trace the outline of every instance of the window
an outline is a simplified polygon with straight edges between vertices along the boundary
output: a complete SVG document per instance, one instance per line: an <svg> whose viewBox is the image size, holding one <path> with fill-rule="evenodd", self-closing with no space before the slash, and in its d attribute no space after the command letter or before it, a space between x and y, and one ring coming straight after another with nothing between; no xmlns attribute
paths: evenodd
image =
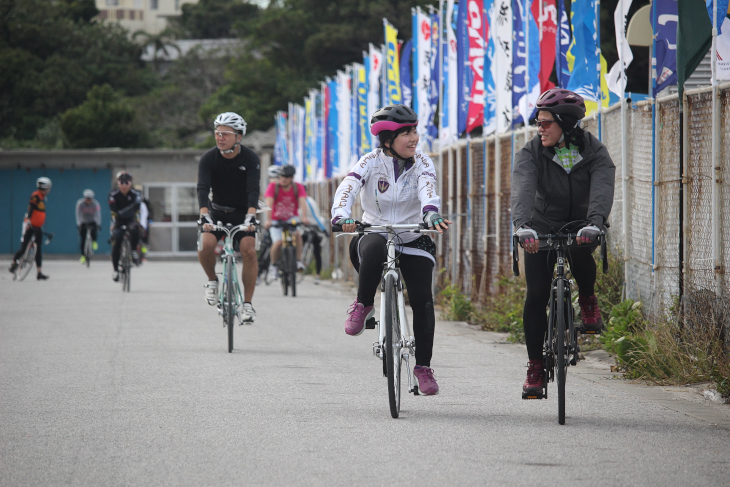
<svg viewBox="0 0 730 487"><path fill-rule="evenodd" d="M106 6L119 6L119 0L106 0Z"/></svg>
<svg viewBox="0 0 730 487"><path fill-rule="evenodd" d="M179 11L180 9L180 0L175 0L175 4L174 9L175 11Z"/></svg>
<svg viewBox="0 0 730 487"><path fill-rule="evenodd" d="M197 221L199 212L196 183L154 183L145 187L145 192L150 203L152 219L150 226L150 252L157 255L189 255L197 250Z"/></svg>
<svg viewBox="0 0 730 487"><path fill-rule="evenodd" d="M158 10L158 0L150 0L150 9L153 10Z"/></svg>

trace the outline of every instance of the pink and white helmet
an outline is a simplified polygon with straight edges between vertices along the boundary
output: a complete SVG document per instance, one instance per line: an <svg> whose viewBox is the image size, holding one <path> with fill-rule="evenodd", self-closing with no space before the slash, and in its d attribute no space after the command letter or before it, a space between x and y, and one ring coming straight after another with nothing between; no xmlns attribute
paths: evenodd
<svg viewBox="0 0 730 487"><path fill-rule="evenodd" d="M418 118L416 113L411 108L404 105L389 105L377 110L371 119L371 128L370 130L373 135L377 135L383 131L395 131L403 127L417 126L418 122Z"/></svg>

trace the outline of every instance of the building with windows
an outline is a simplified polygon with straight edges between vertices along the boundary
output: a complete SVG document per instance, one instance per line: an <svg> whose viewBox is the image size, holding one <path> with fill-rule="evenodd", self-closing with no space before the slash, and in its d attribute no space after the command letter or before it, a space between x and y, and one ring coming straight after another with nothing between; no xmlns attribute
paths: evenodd
<svg viewBox="0 0 730 487"><path fill-rule="evenodd" d="M96 6L100 12L98 18L105 21L116 22L133 33L141 30L151 34L157 34L164 30L170 17L176 17L182 14L182 4L198 3L198 0L95 0Z"/></svg>

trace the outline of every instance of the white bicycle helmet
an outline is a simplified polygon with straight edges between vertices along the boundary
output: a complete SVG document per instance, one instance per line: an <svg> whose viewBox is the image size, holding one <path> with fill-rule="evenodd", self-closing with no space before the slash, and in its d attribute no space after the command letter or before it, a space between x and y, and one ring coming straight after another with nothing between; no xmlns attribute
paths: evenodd
<svg viewBox="0 0 730 487"><path fill-rule="evenodd" d="M83 197L89 199L93 199L95 195L92 189L87 189L83 191Z"/></svg>
<svg viewBox="0 0 730 487"><path fill-rule="evenodd" d="M246 134L246 128L247 124L241 116L233 112L225 112L217 116L214 122L214 129L216 129L221 125L227 126L232 128L237 131L243 136Z"/></svg>
<svg viewBox="0 0 730 487"><path fill-rule="evenodd" d="M269 180L270 179L274 179L278 178L280 171L280 166L272 165L268 168L267 172Z"/></svg>
<svg viewBox="0 0 730 487"><path fill-rule="evenodd" d="M52 184L51 180L47 177L40 177L36 180L37 188L40 189L46 190L51 188Z"/></svg>

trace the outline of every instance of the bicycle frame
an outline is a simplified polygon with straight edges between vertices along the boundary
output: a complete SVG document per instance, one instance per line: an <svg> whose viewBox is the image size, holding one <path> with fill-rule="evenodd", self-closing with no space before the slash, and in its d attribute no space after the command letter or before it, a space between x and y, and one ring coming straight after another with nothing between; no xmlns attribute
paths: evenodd
<svg viewBox="0 0 730 487"><path fill-rule="evenodd" d="M243 300L243 296L240 285L237 269L237 261L234 248L234 236L241 231L247 231L248 225L241 224L233 227L227 226L223 226L220 221L217 226L215 224L212 231L221 231L225 233L224 243L220 258L223 265L221 281L224 285L219 286L219 292L217 309L219 313L224 319L224 327L225 325L225 312L224 305L226 297L224 293L227 286L233 285L235 304L235 312L239 322L239 325L242 324L241 317ZM256 233L256 248L258 249L260 245L258 231ZM231 269L231 278L232 282L227 282L229 266Z"/></svg>

